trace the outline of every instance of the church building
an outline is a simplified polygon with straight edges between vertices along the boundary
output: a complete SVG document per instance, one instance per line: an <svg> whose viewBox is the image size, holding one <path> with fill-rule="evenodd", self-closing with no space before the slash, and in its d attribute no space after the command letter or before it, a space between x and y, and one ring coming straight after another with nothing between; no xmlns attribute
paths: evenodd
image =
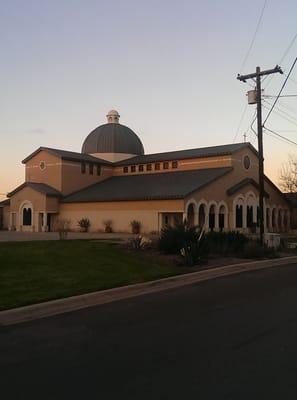
<svg viewBox="0 0 297 400"><path fill-rule="evenodd" d="M84 217L90 220L90 231L102 231L107 220L111 221L113 232L131 232L131 221L136 220L141 223L141 233L159 232L164 226L182 222L186 217L191 225L205 226L205 230L254 232L258 229L259 219L258 153L250 143L240 143L151 154L145 154L143 145L139 137L129 128L119 123L120 116L114 109L107 114L107 123L96 128L85 139L80 152L75 152L45 147L40 147L22 161L25 166L25 182L8 194L8 200L1 203L3 227L12 230L38 232L56 230L58 221L67 220L72 230L79 230L78 221ZM289 199L265 176L264 222L265 230L271 232L284 232L290 230L290 220L291 208Z"/></svg>

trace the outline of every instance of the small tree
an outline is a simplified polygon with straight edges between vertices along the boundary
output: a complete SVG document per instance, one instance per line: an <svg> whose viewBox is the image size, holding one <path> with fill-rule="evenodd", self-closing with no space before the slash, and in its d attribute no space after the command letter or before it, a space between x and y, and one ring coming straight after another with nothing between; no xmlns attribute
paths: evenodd
<svg viewBox="0 0 297 400"><path fill-rule="evenodd" d="M112 225L112 220L108 219L110 220L105 220L104 219L103 224L105 227L104 229L105 233L111 233L113 232Z"/></svg>
<svg viewBox="0 0 297 400"><path fill-rule="evenodd" d="M67 236L70 229L71 220L70 219L66 219L60 218L62 219L58 219L55 224L55 230L57 230L58 231L60 240L64 240L67 239Z"/></svg>
<svg viewBox="0 0 297 400"><path fill-rule="evenodd" d="M283 191L286 192L292 193L293 192L297 192L297 156L291 155L290 155L287 162L283 164L280 173L280 185Z"/></svg>
<svg viewBox="0 0 297 400"><path fill-rule="evenodd" d="M87 232L91 224L89 218L85 218L87 217L83 218L78 221L78 225L80 228L82 232Z"/></svg>
<svg viewBox="0 0 297 400"><path fill-rule="evenodd" d="M132 220L130 223L133 235L134 234L139 234L141 229L141 222L137 220Z"/></svg>

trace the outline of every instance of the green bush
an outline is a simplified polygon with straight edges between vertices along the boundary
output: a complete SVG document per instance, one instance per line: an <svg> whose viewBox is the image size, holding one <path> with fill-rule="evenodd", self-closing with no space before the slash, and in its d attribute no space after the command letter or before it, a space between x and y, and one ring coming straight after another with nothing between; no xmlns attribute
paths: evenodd
<svg viewBox="0 0 297 400"><path fill-rule="evenodd" d="M237 255L243 252L245 246L248 242L248 238L244 235L238 232L231 231L229 232L210 232L205 235L205 240L207 241L209 249L213 254L228 255Z"/></svg>
<svg viewBox="0 0 297 400"><path fill-rule="evenodd" d="M87 232L91 224L89 218L85 218L87 217L83 218L78 221L78 225L81 229L81 231Z"/></svg>
<svg viewBox="0 0 297 400"><path fill-rule="evenodd" d="M207 248L205 239L203 238L199 240L201 231L196 227L188 227L186 220L184 222L173 227L169 226L163 229L162 229L160 237L158 243L158 249L168 254L180 254L184 257L185 265L193 265L198 262L201 258L206 256L207 252Z"/></svg>
<svg viewBox="0 0 297 400"><path fill-rule="evenodd" d="M261 245L259 241L254 241L252 240L245 244L241 256L244 258L274 258L278 257L276 250L273 248L269 248Z"/></svg>

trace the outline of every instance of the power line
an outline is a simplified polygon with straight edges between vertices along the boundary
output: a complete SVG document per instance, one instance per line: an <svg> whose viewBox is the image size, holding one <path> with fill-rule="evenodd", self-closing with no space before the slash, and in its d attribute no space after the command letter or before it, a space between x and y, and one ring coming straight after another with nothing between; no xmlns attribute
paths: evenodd
<svg viewBox="0 0 297 400"><path fill-rule="evenodd" d="M285 120L290 123L297 126L296 122L293 121L276 111L274 111L276 115L277 115ZM267 109L265 110L270 110L270 108L263 104L263 108ZM268 104L271 106L269 103Z"/></svg>
<svg viewBox="0 0 297 400"><path fill-rule="evenodd" d="M267 115L265 120L263 124L264 126L272 112L274 107L275 107L277 100L278 102L279 97L281 94L284 88L291 73L297 61L297 57L296 57L291 67L287 77L286 78L275 100L270 110Z"/></svg>
<svg viewBox="0 0 297 400"><path fill-rule="evenodd" d="M278 64L281 65L284 60L289 52L294 43L297 38L297 33L296 33L289 44L289 45L285 51ZM266 90L268 86L269 86L271 82L274 77L275 76L271 76L265 88L265 90Z"/></svg>
<svg viewBox="0 0 297 400"><path fill-rule="evenodd" d="M277 106L274 108L277 109L273 112L279 116L290 122L294 123L295 125L297 122L297 118L291 115L285 111L281 109ZM272 106L272 104L268 102L269 101L263 99L263 102L268 105L270 106L268 107L264 105L262 106L268 110L270 110Z"/></svg>
<svg viewBox="0 0 297 400"><path fill-rule="evenodd" d="M262 18L264 13L265 7L266 9L267 0L265 0L263 5L259 19L251 42L245 57L242 63L240 70L241 73L243 69L249 56L255 41L260 25L262 21Z"/></svg>
<svg viewBox="0 0 297 400"><path fill-rule="evenodd" d="M280 138L296 146L297 146L297 142L292 141L292 140L285 137L286 136L281 135L278 133L264 126L263 127L264 129L270 132Z"/></svg>
<svg viewBox="0 0 297 400"><path fill-rule="evenodd" d="M290 43L284 54L281 59L279 63L280 65L286 57L288 53L293 45L297 37L297 33L296 33Z"/></svg>
<svg viewBox="0 0 297 400"><path fill-rule="evenodd" d="M246 113L247 108L248 104L246 103L242 114L240 119L239 122L236 132L235 137L234 135L233 143L234 143L238 135L242 122Z"/></svg>

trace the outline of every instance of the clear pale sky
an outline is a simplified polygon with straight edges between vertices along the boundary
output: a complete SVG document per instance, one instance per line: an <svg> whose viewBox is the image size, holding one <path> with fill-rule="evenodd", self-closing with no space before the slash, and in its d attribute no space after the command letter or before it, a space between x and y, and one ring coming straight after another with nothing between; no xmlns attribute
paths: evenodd
<svg viewBox="0 0 297 400"><path fill-rule="evenodd" d="M140 137L147 153L208 146L243 141L243 134L247 131L247 139L256 146L256 138L249 128L256 106L248 106L238 131L238 127L246 104L246 92L250 87L236 80L237 73L253 73L258 64L263 70L273 68L281 59L297 31L297 0L268 0L254 45L242 70L241 66L249 48L264 2L259 0L248 1L244 0L157 0L2 0L0 11L0 140L0 193L6 193L24 181L24 167L20 161L41 145L80 152L85 136L97 126L106 122L105 114L114 107L122 114L120 122L132 128ZM289 154L297 154L297 148L265 135L265 173L277 184L279 169ZM297 125L287 121L274 113L267 123L269 127L297 142ZM275 95L286 77L278 74L270 81L268 77L263 83L266 95ZM297 97L283 99L277 106L297 119ZM287 74L297 52L297 39L281 64ZM284 90L285 94L297 94L297 66Z"/></svg>

